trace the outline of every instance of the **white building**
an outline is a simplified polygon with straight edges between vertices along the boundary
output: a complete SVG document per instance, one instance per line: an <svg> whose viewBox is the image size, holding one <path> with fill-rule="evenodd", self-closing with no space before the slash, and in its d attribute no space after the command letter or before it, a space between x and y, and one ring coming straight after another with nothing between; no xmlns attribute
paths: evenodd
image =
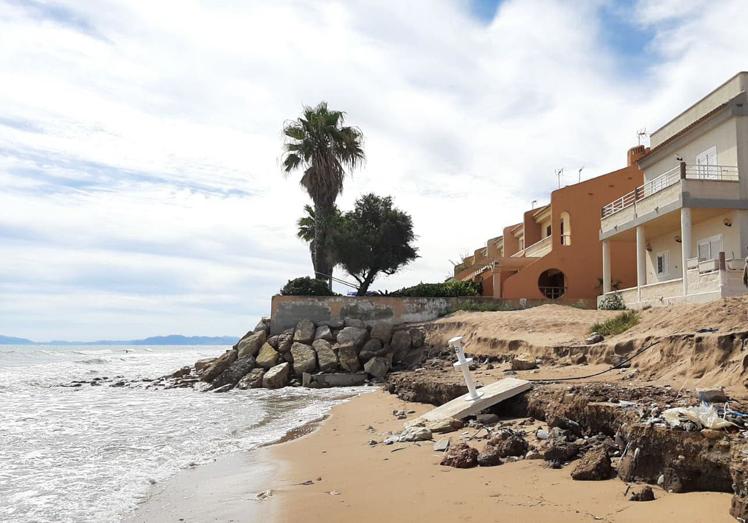
<svg viewBox="0 0 748 523"><path fill-rule="evenodd" d="M644 185L604 206L602 210L600 238L603 243L603 293L611 293L611 273L610 242L635 240L637 247L637 286L619 291L627 307L636 308L649 304L654 305L683 302L700 302L748 293L742 281L744 260L748 253L748 132L748 73L742 71L652 134L650 151L637 162L644 173Z"/></svg>

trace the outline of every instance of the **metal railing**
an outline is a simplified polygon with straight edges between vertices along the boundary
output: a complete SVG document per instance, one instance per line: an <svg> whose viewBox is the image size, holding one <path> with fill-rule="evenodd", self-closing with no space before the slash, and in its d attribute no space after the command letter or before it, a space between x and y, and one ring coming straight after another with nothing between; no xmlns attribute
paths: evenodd
<svg viewBox="0 0 748 523"><path fill-rule="evenodd" d="M547 298L552 299L557 299L564 295L565 291L566 291L566 287L557 287L539 286L539 289L543 295Z"/></svg>
<svg viewBox="0 0 748 523"><path fill-rule="evenodd" d="M601 213L603 219L632 205L637 201L659 192L677 183L682 179L712 180L721 181L739 181L739 175L737 166L706 165L688 165L682 163L619 198L603 206Z"/></svg>

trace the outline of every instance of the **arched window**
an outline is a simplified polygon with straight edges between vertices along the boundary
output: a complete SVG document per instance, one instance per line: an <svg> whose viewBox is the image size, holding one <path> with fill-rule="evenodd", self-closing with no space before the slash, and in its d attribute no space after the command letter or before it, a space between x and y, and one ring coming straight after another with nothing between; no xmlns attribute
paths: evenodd
<svg viewBox="0 0 748 523"><path fill-rule="evenodd" d="M571 245L571 231L570 216L568 212L564 211L560 214L560 229L559 227L561 244L566 246Z"/></svg>

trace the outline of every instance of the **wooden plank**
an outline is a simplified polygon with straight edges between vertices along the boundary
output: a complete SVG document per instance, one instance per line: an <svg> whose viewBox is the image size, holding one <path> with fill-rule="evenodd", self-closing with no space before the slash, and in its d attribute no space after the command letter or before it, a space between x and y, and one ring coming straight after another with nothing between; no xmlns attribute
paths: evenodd
<svg viewBox="0 0 748 523"><path fill-rule="evenodd" d="M532 383L528 381L514 378L505 378L478 389L481 396L476 400L470 400L468 394L456 398L422 415L412 421L408 425L431 422L451 418L461 419L469 416L476 415L482 411L496 404L515 396L532 388Z"/></svg>

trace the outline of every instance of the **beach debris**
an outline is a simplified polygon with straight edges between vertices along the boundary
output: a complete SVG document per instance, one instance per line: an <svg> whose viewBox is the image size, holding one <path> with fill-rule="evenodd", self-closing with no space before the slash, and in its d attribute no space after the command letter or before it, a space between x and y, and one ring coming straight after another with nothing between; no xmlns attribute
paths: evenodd
<svg viewBox="0 0 748 523"><path fill-rule="evenodd" d="M610 459L605 448L602 446L591 450L584 454L571 473L572 479L584 481L597 480L604 480L608 479L612 476L613 472Z"/></svg>
<svg viewBox="0 0 748 523"><path fill-rule="evenodd" d="M498 433L489 440L488 445L494 447L500 457L504 458L510 456L523 456L529 451L529 446L523 435L510 429L501 429Z"/></svg>
<svg viewBox="0 0 748 523"><path fill-rule="evenodd" d="M396 418L401 420L407 418L407 412L404 410L393 410L392 413Z"/></svg>
<svg viewBox="0 0 748 523"><path fill-rule="evenodd" d="M586 345L587 344L595 344L604 341L604 337L600 334L596 332L592 332L585 340Z"/></svg>
<svg viewBox="0 0 748 523"><path fill-rule="evenodd" d="M463 377L468 390L466 401L474 401L480 398L483 395L477 391L475 382L470 372L472 370L471 365L473 362L472 358L466 358L462 342L464 338L461 336L452 337L448 342L449 346L454 349L457 357L457 362L453 364L454 367L462 371Z"/></svg>
<svg viewBox="0 0 748 523"><path fill-rule="evenodd" d="M335 490L330 490L332 491L328 491L328 494L333 496L337 496L341 494L339 491Z"/></svg>
<svg viewBox="0 0 748 523"><path fill-rule="evenodd" d="M697 388L696 391L697 396L700 402L715 403L723 403L729 400L728 399L722 386L718 388Z"/></svg>
<svg viewBox="0 0 748 523"><path fill-rule="evenodd" d="M394 435L387 437L383 442L384 445L391 445L399 441L399 435Z"/></svg>
<svg viewBox="0 0 748 523"><path fill-rule="evenodd" d="M440 464L444 466L448 466L458 468L471 468L477 466L478 450L464 443L458 443L447 450Z"/></svg>
<svg viewBox="0 0 748 523"><path fill-rule="evenodd" d="M542 440L548 440L550 437L548 430L540 429L536 432L536 435L537 439Z"/></svg>
<svg viewBox="0 0 748 523"><path fill-rule="evenodd" d="M642 502L651 501L655 500L653 489L647 485L640 490L631 494L629 498L630 501Z"/></svg>
<svg viewBox="0 0 748 523"><path fill-rule="evenodd" d="M568 431L576 435L582 435L582 428L579 423L576 422L565 417L556 415L549 417L548 422L548 426L552 428L556 428L557 427L563 430Z"/></svg>
<svg viewBox="0 0 748 523"><path fill-rule="evenodd" d="M572 460L578 455L579 447L577 444L559 440L553 440L549 448L544 451L543 456L546 461L563 463Z"/></svg>
<svg viewBox="0 0 748 523"><path fill-rule="evenodd" d="M216 388L212 390L212 392L217 393L222 393L227 392L233 388L233 384L227 384Z"/></svg>
<svg viewBox="0 0 748 523"><path fill-rule="evenodd" d="M430 440L432 439L432 435L431 431L427 428L422 426L411 426L404 429L400 434L398 438L398 442L410 442Z"/></svg>
<svg viewBox="0 0 748 523"><path fill-rule="evenodd" d="M258 501L262 501L272 496L274 492L270 489L268 489L261 492L257 493L255 497Z"/></svg>
<svg viewBox="0 0 748 523"><path fill-rule="evenodd" d="M430 429L434 433L449 433L461 429L464 425L462 421L458 419L450 417L445 418L434 421L425 423L424 426Z"/></svg>
<svg viewBox="0 0 748 523"><path fill-rule="evenodd" d="M370 446L374 446L378 444L378 442L377 441L372 439L373 440L370 440L366 443Z"/></svg>
<svg viewBox="0 0 748 523"><path fill-rule="evenodd" d="M433 444L433 450L437 452L445 452L449 447L452 441L448 438L442 438L438 440Z"/></svg>
<svg viewBox="0 0 748 523"><path fill-rule="evenodd" d="M676 427L687 428L689 422L695 425L697 429L705 428L717 430L733 426L736 424L719 417L717 410L710 404L702 403L701 405L689 407L677 407L668 409L662 412L662 417L669 426Z"/></svg>

